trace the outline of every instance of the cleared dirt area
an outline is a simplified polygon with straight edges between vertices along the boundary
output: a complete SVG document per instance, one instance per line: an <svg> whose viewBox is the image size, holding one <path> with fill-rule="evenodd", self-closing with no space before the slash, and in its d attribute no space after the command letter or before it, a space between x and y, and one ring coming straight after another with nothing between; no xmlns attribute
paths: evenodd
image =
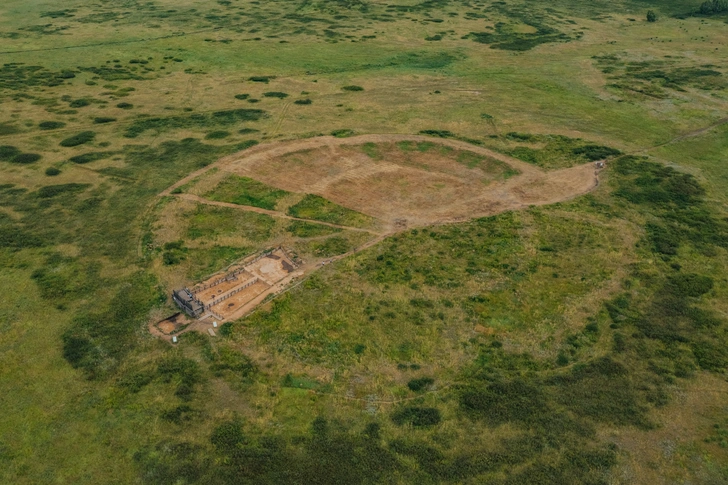
<svg viewBox="0 0 728 485"><path fill-rule="evenodd" d="M236 279L222 282L214 286L198 292L196 293L196 297L201 301L206 304L218 297L232 290L253 277L250 273L244 271L241 273L236 275Z"/></svg>
<svg viewBox="0 0 728 485"><path fill-rule="evenodd" d="M408 135L363 135L344 139L325 137L260 146L220 161L219 169L255 179L274 187L294 192L316 194L343 206L379 219L392 227L404 221L408 227L454 221L489 215L530 205L552 204L587 192L597 185L594 164L590 163L566 169L548 172L516 159L460 141Z"/></svg>
<svg viewBox="0 0 728 485"><path fill-rule="evenodd" d="M247 303L270 288L271 286L261 281L259 281L254 284L235 294L229 298L211 307L212 311L226 320Z"/></svg>
<svg viewBox="0 0 728 485"><path fill-rule="evenodd" d="M206 330L212 321L202 325L199 323L211 319L224 321L238 314L259 296L265 296L272 292L279 291L281 282L290 279L298 266L288 255L284 249L279 248L270 252L264 253L230 267L225 271L216 274L192 288L190 292L204 310L196 325L192 326L188 329ZM163 329L162 333L170 333Z"/></svg>

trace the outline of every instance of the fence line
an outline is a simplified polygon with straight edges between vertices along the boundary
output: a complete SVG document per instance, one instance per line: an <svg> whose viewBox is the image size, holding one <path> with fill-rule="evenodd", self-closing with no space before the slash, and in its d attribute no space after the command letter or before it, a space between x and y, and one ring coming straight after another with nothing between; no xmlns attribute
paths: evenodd
<svg viewBox="0 0 728 485"><path fill-rule="evenodd" d="M213 287L225 282L235 280L239 274L246 271L249 266L272 253L277 249L281 249L288 258L291 259L282 247L264 251L252 260L246 263L243 267L236 270L231 273L208 284L194 286L191 292L193 294Z"/></svg>
<svg viewBox="0 0 728 485"><path fill-rule="evenodd" d="M254 284L256 284L259 280L258 276L249 281L244 285L239 287L232 291L214 300L204 307L207 309L209 309L213 306L224 301Z"/></svg>

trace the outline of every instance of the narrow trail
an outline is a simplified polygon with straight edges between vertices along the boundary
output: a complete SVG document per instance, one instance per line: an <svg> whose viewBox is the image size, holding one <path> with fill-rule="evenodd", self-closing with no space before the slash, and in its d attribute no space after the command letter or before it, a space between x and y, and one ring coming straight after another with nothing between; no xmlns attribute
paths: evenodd
<svg viewBox="0 0 728 485"><path fill-rule="evenodd" d="M329 227L360 232L364 232L376 235L381 235L381 232L368 229L341 225L309 219L294 217L278 211L265 209L256 207L218 201L214 201L191 194L175 194L173 196L181 199L188 200L208 205L231 208L244 211L257 213L285 219L305 222L327 226Z"/></svg>
<svg viewBox="0 0 728 485"><path fill-rule="evenodd" d="M656 145L639 150L632 153L644 153L654 149L660 148L683 140L699 136L727 123L728 123L728 117L721 119L710 125L705 127L682 134L667 141Z"/></svg>
<svg viewBox="0 0 728 485"><path fill-rule="evenodd" d="M287 113L292 102L288 101L287 101L283 107L281 111L280 115L272 131L272 135L276 135L279 131L285 119Z"/></svg>
<svg viewBox="0 0 728 485"><path fill-rule="evenodd" d="M122 45L138 43L150 42L167 39L181 37L220 30L219 26L187 32L177 32L155 37L151 37L136 39L103 42L77 45L28 49L0 51L0 55L34 53L41 52L65 50L87 48L100 47L116 45Z"/></svg>

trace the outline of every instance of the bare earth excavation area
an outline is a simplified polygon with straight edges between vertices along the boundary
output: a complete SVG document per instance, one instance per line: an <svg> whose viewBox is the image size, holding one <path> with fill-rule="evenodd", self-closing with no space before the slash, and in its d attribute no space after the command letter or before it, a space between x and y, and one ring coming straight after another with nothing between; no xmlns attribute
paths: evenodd
<svg viewBox="0 0 728 485"><path fill-rule="evenodd" d="M215 167L219 172L216 177L235 175L246 177L274 188L297 194L313 194L380 221L376 230L342 226L338 227L372 233L372 239L359 248L337 257L314 261L297 268L294 277L300 277L322 265L375 244L391 234L409 227L455 222L535 205L544 205L566 200L585 193L597 186L597 169L593 162L562 170L546 171L517 159L460 141L409 135L365 135L347 138L323 137L262 145L223 159L185 178L159 195L172 195L204 204L220 205L290 219L298 219L282 211L215 201L176 190ZM225 275L219 274L176 296L178 300L187 298L196 309L192 310L177 302L188 313L199 318L198 324L189 325L186 330L209 330L212 319L224 321L239 318L248 313L269 295L282 291L294 279L292 263L283 251L279 250L268 256L230 268ZM315 224L333 225L322 221L309 220Z"/></svg>
<svg viewBox="0 0 728 485"><path fill-rule="evenodd" d="M325 137L266 145L223 160L220 165L221 169L258 180L272 186L293 192L316 194L348 208L372 216L392 226L396 220L406 220L408 226L415 226L454 221L489 215L530 205L541 205L555 203L587 192L596 186L594 164L590 163L567 169L548 172L516 159L460 141L403 135L365 135L343 139ZM387 150L396 143L401 150ZM408 149L411 157L401 156Z"/></svg>

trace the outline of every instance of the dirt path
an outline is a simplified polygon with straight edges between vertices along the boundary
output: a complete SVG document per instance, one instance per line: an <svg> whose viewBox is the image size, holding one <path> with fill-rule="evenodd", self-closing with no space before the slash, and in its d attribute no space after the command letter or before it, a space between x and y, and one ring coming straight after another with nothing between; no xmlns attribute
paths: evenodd
<svg viewBox="0 0 728 485"><path fill-rule="evenodd" d="M417 141L432 142L459 149L467 150L490 157L508 164L522 173L532 173L542 171L536 167L517 159L480 147L462 141L419 135L391 134L370 134L344 138L338 138L331 136L326 136L304 139L269 143L257 145L241 152L222 158L216 162L191 173L163 191L158 196L169 196L173 190L182 186L214 168L228 170L233 165L270 158L293 152L324 147L355 145L367 143L380 143L404 141Z"/></svg>
<svg viewBox="0 0 728 485"><path fill-rule="evenodd" d="M686 139L695 137L699 136L727 123L728 123L728 117L721 119L714 123L706 127L700 129L685 133L660 144L651 147L645 148L633 153L643 153L654 149L663 147Z"/></svg>
<svg viewBox="0 0 728 485"><path fill-rule="evenodd" d="M322 225L335 228L360 232L364 232L377 235L383 234L380 232L367 229L341 225L320 221L294 217L278 211L265 209L257 207L224 202L218 201L214 201L191 194L184 194L174 194L175 197L208 205L223 207L269 215L274 217L305 222Z"/></svg>

